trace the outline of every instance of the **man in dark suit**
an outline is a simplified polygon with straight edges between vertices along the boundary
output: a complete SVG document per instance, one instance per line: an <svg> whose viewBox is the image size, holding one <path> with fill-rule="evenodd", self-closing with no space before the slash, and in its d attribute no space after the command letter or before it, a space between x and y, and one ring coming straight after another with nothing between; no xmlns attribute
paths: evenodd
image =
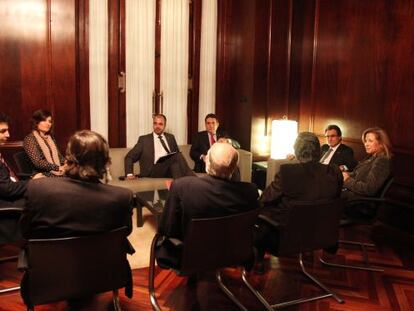
<svg viewBox="0 0 414 311"><path fill-rule="evenodd" d="M84 130L74 134L69 140L66 157L65 172L67 177L57 178L46 178L30 181L27 188L27 202L21 220L21 228L23 236L27 238L44 238L63 237L77 235L87 235L93 233L104 232L124 226L128 227L130 233L132 229L131 219L133 195L131 191L127 189L104 184L99 181L106 176L106 167L109 162L109 148L104 138L96 133L88 130Z"/></svg>
<svg viewBox="0 0 414 311"><path fill-rule="evenodd" d="M321 155L320 162L323 164L333 164L338 166L343 171L352 171L358 163L354 158L354 154L352 148L342 143L342 133L340 128L336 125L328 125L325 130L325 136L327 140L327 144L324 144L321 148Z"/></svg>
<svg viewBox="0 0 414 311"><path fill-rule="evenodd" d="M195 218L204 218L217 217L235 214L247 211L258 207L258 194L257 187L251 183L231 181L231 177L237 166L238 160L238 153L229 143L215 143L210 149L207 154L206 163L206 170L208 175L200 177L186 177L173 181L159 225L158 232L166 237L157 246L156 253L158 264L162 266L175 267L179 267L180 251L171 245L168 238L172 238L184 241L185 236L188 223Z"/></svg>
<svg viewBox="0 0 414 311"><path fill-rule="evenodd" d="M140 177L167 177L178 178L184 176L190 176L194 175L181 153L179 151L174 135L164 132L166 124L166 117L162 114L157 114L153 116L153 133L145 135L139 137L137 144L129 151L124 160L125 174L128 179L135 179L136 177L133 173L133 164L138 161L140 165Z"/></svg>
<svg viewBox="0 0 414 311"><path fill-rule="evenodd" d="M205 158L210 147L217 141L221 138L224 137L224 133L217 131L219 126L219 122L217 116L212 113L206 115L205 120L205 126L206 130L198 132L194 138L191 147L190 151L190 155L193 160L195 164L194 168L194 172L205 173Z"/></svg>
<svg viewBox="0 0 414 311"><path fill-rule="evenodd" d="M8 207L18 207L23 209L25 203L24 196L25 190L26 192L27 181L19 181L17 177L6 162L1 153L0 154L0 209ZM19 215L3 214L2 212L0 220L0 243L12 242L18 240L20 236L18 224ZM0 112L0 146L6 143L10 136L9 131L9 117ZM33 177L35 178L42 177L42 174L38 174Z"/></svg>
<svg viewBox="0 0 414 311"><path fill-rule="evenodd" d="M274 177L274 181L264 190L261 200L264 205L262 214L278 224L277 229L271 226L267 223L263 221L259 221L255 245L258 251L258 266L256 267L259 273L263 271L263 258L265 251L277 249L279 241L279 232L286 223L286 216L289 210L289 204L290 200L308 201L338 198L340 196L343 182L342 174L337 166L329 165L324 165L319 163L320 149L319 139L312 133L304 132L299 134L294 145L295 155L297 159L300 163L282 165L278 174Z"/></svg>

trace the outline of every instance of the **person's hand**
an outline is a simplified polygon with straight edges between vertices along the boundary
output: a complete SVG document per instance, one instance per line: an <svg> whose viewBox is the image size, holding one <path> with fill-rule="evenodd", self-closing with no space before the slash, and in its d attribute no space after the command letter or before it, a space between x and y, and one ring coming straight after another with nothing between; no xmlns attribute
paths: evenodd
<svg viewBox="0 0 414 311"><path fill-rule="evenodd" d="M59 173L64 174L66 166L66 164L59 166Z"/></svg>
<svg viewBox="0 0 414 311"><path fill-rule="evenodd" d="M347 172L342 172L343 178L345 182L350 176L351 175Z"/></svg>
<svg viewBox="0 0 414 311"><path fill-rule="evenodd" d="M129 175L127 175L126 178L128 180L133 180L138 178L134 175L132 174L131 174Z"/></svg>
<svg viewBox="0 0 414 311"><path fill-rule="evenodd" d="M47 177L45 175L41 173L39 173L35 174L33 177L32 175L32 179L37 179Z"/></svg>
<svg viewBox="0 0 414 311"><path fill-rule="evenodd" d="M287 154L286 159L291 161L295 159L296 158L294 154Z"/></svg>

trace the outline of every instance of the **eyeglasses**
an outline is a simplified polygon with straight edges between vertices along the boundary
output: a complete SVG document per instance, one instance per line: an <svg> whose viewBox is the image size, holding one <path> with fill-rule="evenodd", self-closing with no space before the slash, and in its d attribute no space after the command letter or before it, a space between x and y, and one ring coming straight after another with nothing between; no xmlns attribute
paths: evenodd
<svg viewBox="0 0 414 311"><path fill-rule="evenodd" d="M8 132L9 129L7 128L2 128L4 129L0 129L0 133L3 134L7 132Z"/></svg>

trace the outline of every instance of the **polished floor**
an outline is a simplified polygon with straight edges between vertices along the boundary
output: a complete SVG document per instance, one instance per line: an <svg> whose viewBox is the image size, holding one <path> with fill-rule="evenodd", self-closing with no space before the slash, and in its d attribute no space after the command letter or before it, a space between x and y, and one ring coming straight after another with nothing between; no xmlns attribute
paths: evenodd
<svg viewBox="0 0 414 311"><path fill-rule="evenodd" d="M323 267L318 260L319 253L305 255L305 262L310 271L345 299L345 304L340 304L330 298L284 308L288 311L293 310L347 311L368 310L378 311L393 310L414 310L414 238L382 225L373 228L371 237L377 245L376 249L370 250L369 257L372 263L384 268L385 272L371 272ZM187 279L176 276L172 271L158 270L156 279L157 291L161 306L166 310L238 310L222 293L215 283L213 274L209 273L199 276L199 281L195 284L187 284ZM320 292L298 272L295 258L272 258L268 257L266 261L266 273L261 276L250 274L249 279L254 286L262 292L264 296L274 303L289 299L308 296ZM120 293L122 310L151 310L147 288L147 269L138 269L133 272L134 290L134 297L130 300ZM237 269L227 269L224 274L224 280L249 310L264 310L260 303L242 284L238 277L241 271ZM111 294L100 294L81 305L77 306L75 310L112 310ZM17 284L21 275L16 270L14 261L0 265L0 288ZM0 310L26 310L19 293L0 294ZM362 256L358 249L351 248L341 248L335 260L348 263L361 263ZM369 227L355 228L351 227L345 229L342 235L347 238L367 239L371 232ZM54 304L39 306L35 310L71 310L64 301ZM7 247L1 254L14 251L13 247Z"/></svg>

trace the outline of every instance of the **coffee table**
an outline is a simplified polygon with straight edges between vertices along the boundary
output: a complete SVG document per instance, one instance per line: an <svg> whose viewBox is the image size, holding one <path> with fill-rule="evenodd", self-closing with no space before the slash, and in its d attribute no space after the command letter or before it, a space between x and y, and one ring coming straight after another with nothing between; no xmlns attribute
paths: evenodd
<svg viewBox="0 0 414 311"><path fill-rule="evenodd" d="M168 193L168 189L156 189L158 190L144 191L140 191L135 194L137 213L137 227L142 227L144 222L143 221L142 209L145 207L155 216L156 224L158 226L160 216L161 216Z"/></svg>

